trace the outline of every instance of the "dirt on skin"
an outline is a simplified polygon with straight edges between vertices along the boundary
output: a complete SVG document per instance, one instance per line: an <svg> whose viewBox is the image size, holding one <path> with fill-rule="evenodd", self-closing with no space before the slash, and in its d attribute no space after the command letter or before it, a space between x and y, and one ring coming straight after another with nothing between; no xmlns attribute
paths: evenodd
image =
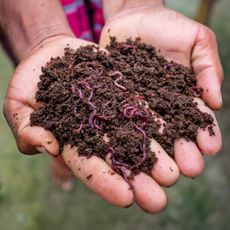
<svg viewBox="0 0 230 230"><path fill-rule="evenodd" d="M64 56L53 58L43 67L35 99L43 105L31 114L31 126L41 126L52 132L57 139L61 149L66 144L77 146L79 154L88 157L94 155L104 159L110 154L112 168L127 180L125 169L131 170L131 177L142 171L149 175L157 160L155 153L149 148L151 139L155 139L172 158L174 156L173 147L175 140L182 138L196 143L197 132L198 128L208 129L210 135L215 135L213 128L213 119L209 114L201 112L194 101L194 97L201 97L202 89L197 87L197 81L193 70L173 62L169 62L162 56L158 54L153 46L142 43L139 38L134 41L129 39L125 42L119 42L113 37L107 48L109 55L94 46L87 46L74 50L66 47ZM165 120L162 125L161 119Z"/></svg>

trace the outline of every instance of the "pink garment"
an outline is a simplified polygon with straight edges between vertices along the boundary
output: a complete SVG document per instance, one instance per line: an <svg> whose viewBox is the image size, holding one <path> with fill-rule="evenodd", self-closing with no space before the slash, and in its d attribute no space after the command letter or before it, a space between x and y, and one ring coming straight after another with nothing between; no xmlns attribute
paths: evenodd
<svg viewBox="0 0 230 230"><path fill-rule="evenodd" d="M101 31L104 24L104 21L102 7L102 0L60 0L63 6L64 11L67 17L69 24L71 27L76 37L86 40L97 42L99 41Z"/></svg>

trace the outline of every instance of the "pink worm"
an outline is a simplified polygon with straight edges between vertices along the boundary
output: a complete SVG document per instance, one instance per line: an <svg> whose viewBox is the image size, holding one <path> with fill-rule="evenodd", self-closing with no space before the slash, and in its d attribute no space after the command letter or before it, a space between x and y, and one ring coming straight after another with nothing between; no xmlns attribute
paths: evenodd
<svg viewBox="0 0 230 230"><path fill-rule="evenodd" d="M117 169L120 170L121 173L124 179L128 184L129 182L129 181L124 168L125 166L126 168L129 166L123 163L121 163L115 160L114 155L114 149L111 147L110 147L107 149L111 152L112 156L112 161L113 169Z"/></svg>
<svg viewBox="0 0 230 230"><path fill-rule="evenodd" d="M82 128L83 124L80 124L79 128L74 130L74 134L75 133L79 134Z"/></svg>
<svg viewBox="0 0 230 230"><path fill-rule="evenodd" d="M81 83L85 89L86 88L87 90L91 90L91 87L88 82L84 79Z"/></svg>
<svg viewBox="0 0 230 230"><path fill-rule="evenodd" d="M94 122L95 119L96 111L93 111L90 115L89 119L89 123L91 127L91 128L95 128L95 120Z"/></svg>
<svg viewBox="0 0 230 230"><path fill-rule="evenodd" d="M126 89L127 91L126 87L125 87L118 83L118 81L119 81L123 78L123 74L119 71L115 71L112 75L119 75L119 76L114 82L117 88L118 88L125 91Z"/></svg>
<svg viewBox="0 0 230 230"><path fill-rule="evenodd" d="M134 113L138 110L135 106L127 106L124 110L123 112L124 116L128 117L129 118L133 117Z"/></svg>
<svg viewBox="0 0 230 230"><path fill-rule="evenodd" d="M134 127L142 134L143 138L142 148L143 154L141 161L139 162L135 165L130 168L134 168L138 166L143 163L146 159L147 158L146 147L146 134L144 130L136 125Z"/></svg>
<svg viewBox="0 0 230 230"><path fill-rule="evenodd" d="M93 92L92 90L87 100L88 105L90 105L90 106L93 110L93 111L90 115L89 119L89 123L92 129L93 128L95 127L94 121L95 117L97 110L96 112L96 107L91 101L91 100L93 96Z"/></svg>
<svg viewBox="0 0 230 230"><path fill-rule="evenodd" d="M77 96L78 96L82 99L83 98L83 94L81 90L75 85L71 85L71 89L72 93L73 93Z"/></svg>
<svg viewBox="0 0 230 230"><path fill-rule="evenodd" d="M130 49L134 47L135 46L131 45L126 44L122 46L125 48L126 48Z"/></svg>
<svg viewBox="0 0 230 230"><path fill-rule="evenodd" d="M114 153L114 149L111 147L110 147L107 149L111 152L112 156L112 164L115 166L123 166L127 168L129 166L127 164L119 162L120 161L115 160Z"/></svg>
<svg viewBox="0 0 230 230"><path fill-rule="evenodd" d="M125 170L122 166L113 166L113 169L117 169L121 171L122 176L127 183L130 184L127 176ZM130 186L132 187L131 184Z"/></svg>
<svg viewBox="0 0 230 230"><path fill-rule="evenodd" d="M93 90L92 90L87 100L87 102L92 108L95 113L96 111L96 107L91 101L91 100L93 96Z"/></svg>
<svg viewBox="0 0 230 230"><path fill-rule="evenodd" d="M144 119L144 122L142 128L146 125L149 119L149 114L146 110L145 112L144 110L145 114L143 114L143 111L138 111L136 114L143 119Z"/></svg>

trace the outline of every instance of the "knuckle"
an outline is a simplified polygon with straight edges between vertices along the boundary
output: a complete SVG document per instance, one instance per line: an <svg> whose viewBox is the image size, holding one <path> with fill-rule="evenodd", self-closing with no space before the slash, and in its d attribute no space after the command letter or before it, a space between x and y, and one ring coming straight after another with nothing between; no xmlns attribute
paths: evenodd
<svg viewBox="0 0 230 230"><path fill-rule="evenodd" d="M207 27L204 27L204 31L205 35L207 38L209 42L213 42L216 43L216 36L214 31Z"/></svg>

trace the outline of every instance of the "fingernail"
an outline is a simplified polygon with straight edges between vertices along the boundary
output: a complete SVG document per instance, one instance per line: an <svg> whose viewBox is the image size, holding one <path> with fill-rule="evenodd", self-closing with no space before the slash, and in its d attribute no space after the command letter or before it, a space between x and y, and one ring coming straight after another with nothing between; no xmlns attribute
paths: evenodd
<svg viewBox="0 0 230 230"><path fill-rule="evenodd" d="M43 153L47 153L47 149L46 151L45 147L41 146L37 146L36 149L38 152Z"/></svg>

